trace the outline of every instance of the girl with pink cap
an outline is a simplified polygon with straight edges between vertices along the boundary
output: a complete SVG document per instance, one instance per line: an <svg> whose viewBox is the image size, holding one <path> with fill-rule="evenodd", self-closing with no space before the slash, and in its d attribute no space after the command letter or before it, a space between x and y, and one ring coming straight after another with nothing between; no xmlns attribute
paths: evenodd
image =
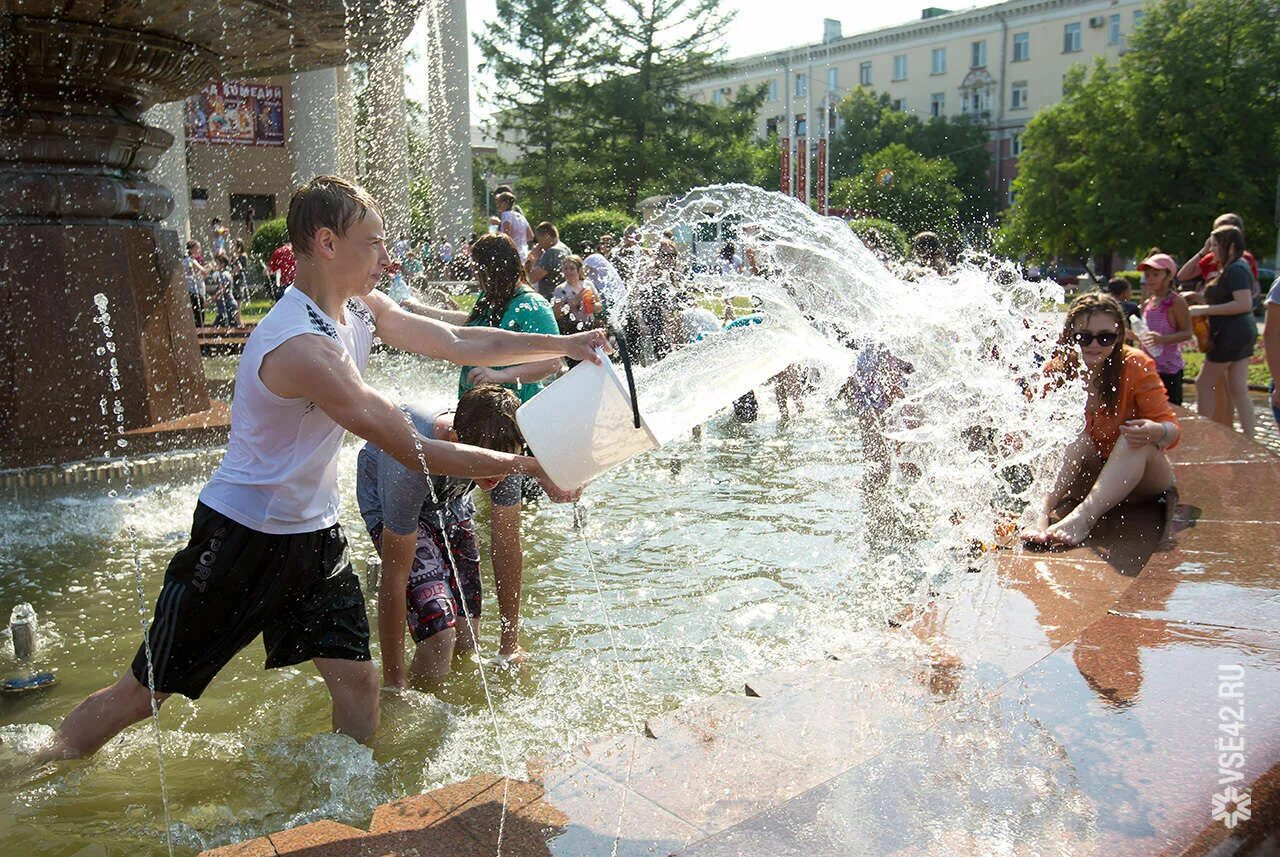
<svg viewBox="0 0 1280 857"><path fill-rule="evenodd" d="M1149 332L1139 337L1139 341L1147 352L1159 351L1159 355L1153 354L1159 376L1164 385L1171 404L1182 405L1184 364L1180 343L1192 339L1190 315L1186 301L1175 288L1176 263L1172 257L1163 253L1155 253L1140 263L1144 299L1142 314Z"/></svg>

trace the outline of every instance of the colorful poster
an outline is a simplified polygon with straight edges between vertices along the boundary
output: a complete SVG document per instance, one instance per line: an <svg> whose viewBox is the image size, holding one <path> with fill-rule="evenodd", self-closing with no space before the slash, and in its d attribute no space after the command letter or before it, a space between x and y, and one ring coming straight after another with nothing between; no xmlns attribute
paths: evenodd
<svg viewBox="0 0 1280 857"><path fill-rule="evenodd" d="M283 87L275 85L238 81L226 81L211 84L197 94L185 100L185 137L188 142L257 146L284 146L285 129Z"/></svg>
<svg viewBox="0 0 1280 857"><path fill-rule="evenodd" d="M780 192L785 195L789 196L791 192L791 141L789 137L780 137Z"/></svg>
<svg viewBox="0 0 1280 857"><path fill-rule="evenodd" d="M804 202L808 202L807 191L808 155L807 138L801 136L797 141L796 168L796 198Z"/></svg>

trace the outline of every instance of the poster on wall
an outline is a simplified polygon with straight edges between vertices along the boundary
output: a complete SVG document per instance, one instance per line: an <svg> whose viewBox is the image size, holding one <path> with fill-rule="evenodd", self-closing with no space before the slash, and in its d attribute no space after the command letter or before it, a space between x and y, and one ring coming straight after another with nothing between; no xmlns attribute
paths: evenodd
<svg viewBox="0 0 1280 857"><path fill-rule="evenodd" d="M226 81L211 84L196 94L185 99L185 140L192 142L254 146L283 146L285 141L283 90L280 86L241 81Z"/></svg>

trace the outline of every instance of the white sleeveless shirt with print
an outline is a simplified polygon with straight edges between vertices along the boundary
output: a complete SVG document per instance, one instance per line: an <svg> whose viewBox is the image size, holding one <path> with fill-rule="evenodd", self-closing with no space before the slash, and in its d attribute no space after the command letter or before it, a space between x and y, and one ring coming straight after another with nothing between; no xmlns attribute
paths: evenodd
<svg viewBox="0 0 1280 857"><path fill-rule="evenodd" d="M374 337L375 318L365 302L352 298L345 305L346 325L328 316L305 293L290 287L248 338L236 375L229 442L223 460L200 495L199 501L246 527L266 534L292 534L309 532L333 526L340 516L336 466L345 431L307 398L282 398L269 391L258 375L263 358L286 341L299 335L321 335L338 342L363 376Z"/></svg>

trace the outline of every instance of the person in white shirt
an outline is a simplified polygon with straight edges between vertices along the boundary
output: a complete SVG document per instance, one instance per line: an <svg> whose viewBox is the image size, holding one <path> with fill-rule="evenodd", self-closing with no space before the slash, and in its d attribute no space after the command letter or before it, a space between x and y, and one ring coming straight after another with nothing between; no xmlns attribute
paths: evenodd
<svg viewBox="0 0 1280 857"><path fill-rule="evenodd" d="M523 265L529 253L529 244L533 241L534 235L526 217L516 206L516 199L514 195L508 192L498 193L496 200L500 218L499 232L509 236L515 245L519 254L521 262Z"/></svg>
<svg viewBox="0 0 1280 857"><path fill-rule="evenodd" d="M286 222L297 259L297 279L249 337L238 369L229 440L223 461L199 495L189 543L170 561L146 643L117 682L89 696L65 718L50 743L37 754L38 761L90 755L126 727L145 718L173 692L195 700L232 656L262 634L268 669L313 661L332 697L334 729L363 741L375 732L379 719L378 674L370 659L368 617L338 518L337 458L347 430L365 439L406 466L438 475L490 479L518 473L537 478L555 501L577 499L550 482L534 458L424 438L397 406L362 380L375 334L389 346L466 365L493 366L562 357L599 362L594 349L607 346L602 332L590 331L569 337L515 333L486 327L460 327L404 312L375 287L390 266L381 212L366 191L336 176L319 176L293 194Z"/></svg>

